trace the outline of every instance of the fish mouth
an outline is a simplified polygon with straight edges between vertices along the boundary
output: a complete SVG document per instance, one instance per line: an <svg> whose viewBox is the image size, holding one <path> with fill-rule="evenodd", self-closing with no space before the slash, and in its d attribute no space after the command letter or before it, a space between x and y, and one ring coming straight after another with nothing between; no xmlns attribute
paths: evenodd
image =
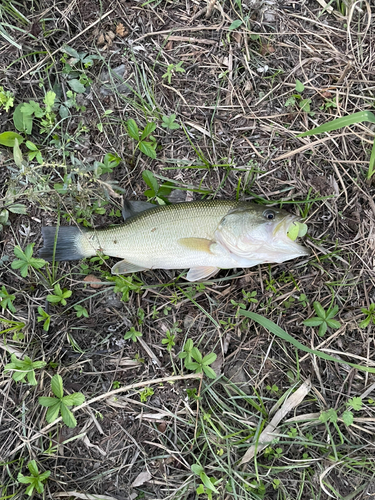
<svg viewBox="0 0 375 500"><path fill-rule="evenodd" d="M288 233L294 223L301 221L301 218L297 216L289 214L280 221L272 230L272 234L273 238L288 247L288 252L292 249L300 255L310 255L310 250L293 240L288 236Z"/></svg>
<svg viewBox="0 0 375 500"><path fill-rule="evenodd" d="M288 232L291 227L295 222L299 222L301 219L300 217L293 215L290 214L283 218L272 230L272 235L275 237L280 235L279 233L287 235Z"/></svg>

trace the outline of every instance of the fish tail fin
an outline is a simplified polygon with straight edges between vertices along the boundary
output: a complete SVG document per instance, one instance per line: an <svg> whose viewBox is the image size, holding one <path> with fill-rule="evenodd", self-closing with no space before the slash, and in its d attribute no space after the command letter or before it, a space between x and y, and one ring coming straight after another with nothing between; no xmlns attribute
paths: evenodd
<svg viewBox="0 0 375 500"><path fill-rule="evenodd" d="M95 250L88 254L87 247L88 246L83 244L83 233L85 229L73 226L61 226L57 227L49 226L42 227L43 242L44 246L39 252L39 256L47 261L52 261L53 259L57 261L78 260L95 255Z"/></svg>

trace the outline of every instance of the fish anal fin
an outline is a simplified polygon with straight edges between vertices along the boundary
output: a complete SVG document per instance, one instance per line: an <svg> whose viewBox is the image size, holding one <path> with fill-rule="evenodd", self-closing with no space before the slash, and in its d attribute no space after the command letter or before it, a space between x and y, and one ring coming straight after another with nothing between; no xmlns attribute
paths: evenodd
<svg viewBox="0 0 375 500"><path fill-rule="evenodd" d="M212 266L200 266L198 267L194 267L190 268L187 274L186 279L189 281L196 281L204 279L209 277L216 273L219 269L219 268Z"/></svg>
<svg viewBox="0 0 375 500"><path fill-rule="evenodd" d="M179 244L191 250L200 251L212 254L210 247L212 245L213 241L208 239L202 238L190 237L188 238L180 238L178 241Z"/></svg>
<svg viewBox="0 0 375 500"><path fill-rule="evenodd" d="M113 274L126 274L133 273L146 270L147 268L133 264L125 260L121 260L114 265L111 270L112 275Z"/></svg>

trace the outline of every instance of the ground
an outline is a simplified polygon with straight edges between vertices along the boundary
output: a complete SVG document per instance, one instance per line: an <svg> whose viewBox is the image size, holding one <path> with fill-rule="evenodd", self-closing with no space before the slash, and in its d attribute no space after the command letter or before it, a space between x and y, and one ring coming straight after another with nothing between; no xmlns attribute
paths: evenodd
<svg viewBox="0 0 375 500"><path fill-rule="evenodd" d="M375 95L374 7L371 1L278 0L237 2L91 0L14 2L4 0L0 6L0 141L0 323L2 327L0 345L0 427L1 499L26 498L27 478L41 474L35 498L134 499L352 499L371 498L375 493L375 365L374 358L375 290L374 285L375 215L372 148ZM309 228L303 243L311 249L311 257L246 269L224 270L204 283L187 283L183 271L147 271L125 278L112 276L109 269L117 260L105 257L53 264L37 260L42 243L41 226L57 224L102 227L121 222L122 198L164 203L205 199L238 199L279 206L304 218ZM341 117L367 111L361 123L306 137L299 134ZM56 422L45 397L68 396L70 412ZM312 318L329 314L326 332ZM196 365L188 364L193 342ZM30 380L22 376L22 367L29 370ZM134 125L146 133L140 139Z"/></svg>

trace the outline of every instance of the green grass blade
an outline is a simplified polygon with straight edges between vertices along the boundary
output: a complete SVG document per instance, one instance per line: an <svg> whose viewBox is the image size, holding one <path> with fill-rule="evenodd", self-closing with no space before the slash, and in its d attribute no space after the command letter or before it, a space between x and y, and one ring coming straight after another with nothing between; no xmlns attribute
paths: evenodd
<svg viewBox="0 0 375 500"><path fill-rule="evenodd" d="M6 41L14 46L18 49L21 49L21 46L8 34L4 28L0 25L0 34Z"/></svg>
<svg viewBox="0 0 375 500"><path fill-rule="evenodd" d="M355 364L336 358L325 353L320 351L311 349L301 343L293 337L280 327L270 320L256 313L244 310L240 310L240 314L245 316L253 320L266 329L270 332L293 345L297 348L308 353L313 354L319 357L328 361L332 361L337 363L346 364L358 370L373 373L375 373L375 368L367 367Z"/></svg>
<svg viewBox="0 0 375 500"><path fill-rule="evenodd" d="M333 131L344 127L360 123L366 121L373 123L375 123L375 115L370 111L361 111L347 116L336 119L315 128L298 135L297 137L303 137L320 133Z"/></svg>
<svg viewBox="0 0 375 500"><path fill-rule="evenodd" d="M369 166L369 168L367 174L367 179L370 179L374 173L375 171L375 139L374 141L370 157Z"/></svg>

